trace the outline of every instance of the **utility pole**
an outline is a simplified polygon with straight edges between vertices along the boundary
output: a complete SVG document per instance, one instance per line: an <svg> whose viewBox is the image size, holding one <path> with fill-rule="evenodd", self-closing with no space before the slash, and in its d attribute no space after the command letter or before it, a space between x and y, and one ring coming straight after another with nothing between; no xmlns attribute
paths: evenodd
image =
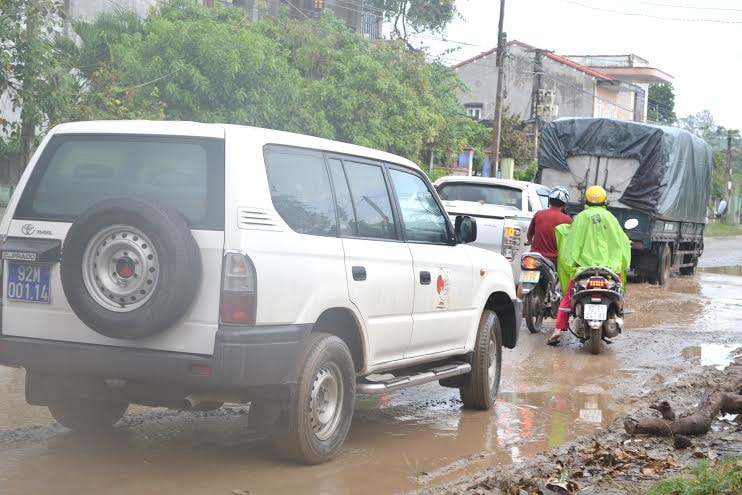
<svg viewBox="0 0 742 495"><path fill-rule="evenodd" d="M497 82L495 104L495 113L493 123L493 134L491 159L490 176L494 177L499 166L499 154L502 114L502 102L504 74L504 57L506 40L506 36L503 31L505 0L500 0L500 6L496 55L497 77Z"/></svg>
<svg viewBox="0 0 742 495"><path fill-rule="evenodd" d="M728 177L726 197L727 201L728 209L731 202L732 175L732 130L728 130L727 141L727 167Z"/></svg>
<svg viewBox="0 0 742 495"><path fill-rule="evenodd" d="M533 130L534 134L532 159L537 161L538 155L538 146L540 127L540 119L539 106L541 102L540 99L540 94L543 70L543 50L539 49L535 49L534 56L534 79L532 96L531 100L532 104L531 113L531 118L533 121Z"/></svg>

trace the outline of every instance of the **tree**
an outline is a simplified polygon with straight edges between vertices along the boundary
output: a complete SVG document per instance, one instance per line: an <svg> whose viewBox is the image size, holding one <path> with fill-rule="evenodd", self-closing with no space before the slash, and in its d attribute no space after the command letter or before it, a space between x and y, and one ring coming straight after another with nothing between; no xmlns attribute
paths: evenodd
<svg viewBox="0 0 742 495"><path fill-rule="evenodd" d="M408 50L402 40L382 43L369 42L326 11L320 19L293 19L286 15L249 23L244 10L217 7L208 9L177 0L162 5L141 23L121 13L100 17L91 23L74 23L80 43L66 48L78 69L83 91L69 118L163 118L244 124L304 133L363 145L399 154L426 165L431 155L447 158L472 141L478 142L488 133L483 126L464 115L454 90L460 84L454 71L442 63L430 62L423 53Z"/></svg>
<svg viewBox="0 0 742 495"><path fill-rule="evenodd" d="M71 97L76 91L75 83L66 60L57 53L51 41L64 25L59 3L53 0L0 0L0 72L0 92L8 95L14 110L20 111L17 121L2 121L3 131L17 144L5 143L2 147L16 149L20 156L19 166L10 171L11 180L17 180L38 140L38 134L45 126L61 121L73 101Z"/></svg>
<svg viewBox="0 0 742 495"><path fill-rule="evenodd" d="M648 104L647 115L649 120L660 124L671 125L675 123L677 119L674 109L675 101L674 89L672 84L653 84L649 86L648 95Z"/></svg>
<svg viewBox="0 0 742 495"><path fill-rule="evenodd" d="M440 34L458 13L455 4L455 0L373 0L373 5L382 12L385 20L391 24L393 36L408 41L411 34L428 31Z"/></svg>

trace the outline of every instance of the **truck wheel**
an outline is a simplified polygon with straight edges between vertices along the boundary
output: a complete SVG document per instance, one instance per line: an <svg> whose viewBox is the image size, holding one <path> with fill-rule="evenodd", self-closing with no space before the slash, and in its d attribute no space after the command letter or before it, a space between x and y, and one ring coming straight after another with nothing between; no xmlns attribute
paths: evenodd
<svg viewBox="0 0 742 495"><path fill-rule="evenodd" d="M356 379L354 366L350 352L346 344L338 337L323 333L315 333L310 335L303 352L296 391L288 401L288 432L272 436L274 446L279 453L295 461L307 464L317 464L330 460L338 453L346 437L350 427L354 408Z"/></svg>
<svg viewBox="0 0 742 495"><path fill-rule="evenodd" d="M128 403L108 400L99 400L76 398L57 400L48 404L48 408L53 418L60 424L74 431L85 432L103 431L110 428L122 418L128 407Z"/></svg>
<svg viewBox="0 0 742 495"><path fill-rule="evenodd" d="M662 286L666 285L667 281L670 277L671 263L671 253L668 244L662 244L659 250L658 254L657 277L657 283Z"/></svg>
<svg viewBox="0 0 742 495"><path fill-rule="evenodd" d="M485 310L481 316L472 362L472 370L464 384L459 388L460 396L465 408L483 410L489 410L494 403L499 386L501 367L502 341L500 324L496 313L491 310Z"/></svg>
<svg viewBox="0 0 742 495"><path fill-rule="evenodd" d="M693 275L695 272L698 262L698 258L694 256L692 266L681 267L679 270L681 275Z"/></svg>

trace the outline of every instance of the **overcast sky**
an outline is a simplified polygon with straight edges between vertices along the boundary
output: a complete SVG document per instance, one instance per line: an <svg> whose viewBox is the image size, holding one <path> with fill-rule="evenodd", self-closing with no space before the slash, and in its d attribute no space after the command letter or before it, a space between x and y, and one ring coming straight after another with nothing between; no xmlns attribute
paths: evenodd
<svg viewBox="0 0 742 495"><path fill-rule="evenodd" d="M707 109L711 111L718 125L742 130L742 0L506 0L505 27L509 39L515 39L561 54L622 54L633 53L648 60L650 65L674 76L677 116L681 117ZM452 23L446 31L445 38L461 43L436 41L428 37L415 39L415 44L425 43L437 54L448 48L457 48L457 52L445 56L452 62L463 60L495 46L500 0L457 0L457 6L463 18ZM693 18L726 22L692 22ZM633 14L623 15L594 9L603 9ZM687 20L662 20L650 16Z"/></svg>

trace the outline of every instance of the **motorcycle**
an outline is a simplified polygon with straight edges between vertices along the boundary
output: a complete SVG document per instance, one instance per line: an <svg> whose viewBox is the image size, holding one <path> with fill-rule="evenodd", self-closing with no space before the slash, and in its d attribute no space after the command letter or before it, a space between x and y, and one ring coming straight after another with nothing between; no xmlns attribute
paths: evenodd
<svg viewBox="0 0 742 495"><path fill-rule="evenodd" d="M584 344L588 344L592 354L599 354L602 350L604 341L610 343L607 339L614 338L623 331L624 297L624 292L621 278L611 270L603 267L590 267L580 272L576 277L572 294L570 316L571 316L570 331Z"/></svg>
<svg viewBox="0 0 742 495"><path fill-rule="evenodd" d="M521 255L520 290L523 301L523 317L525 318L527 327L532 334L540 332L545 317L556 318L561 296L556 268L549 259L536 252L529 252Z"/></svg>

